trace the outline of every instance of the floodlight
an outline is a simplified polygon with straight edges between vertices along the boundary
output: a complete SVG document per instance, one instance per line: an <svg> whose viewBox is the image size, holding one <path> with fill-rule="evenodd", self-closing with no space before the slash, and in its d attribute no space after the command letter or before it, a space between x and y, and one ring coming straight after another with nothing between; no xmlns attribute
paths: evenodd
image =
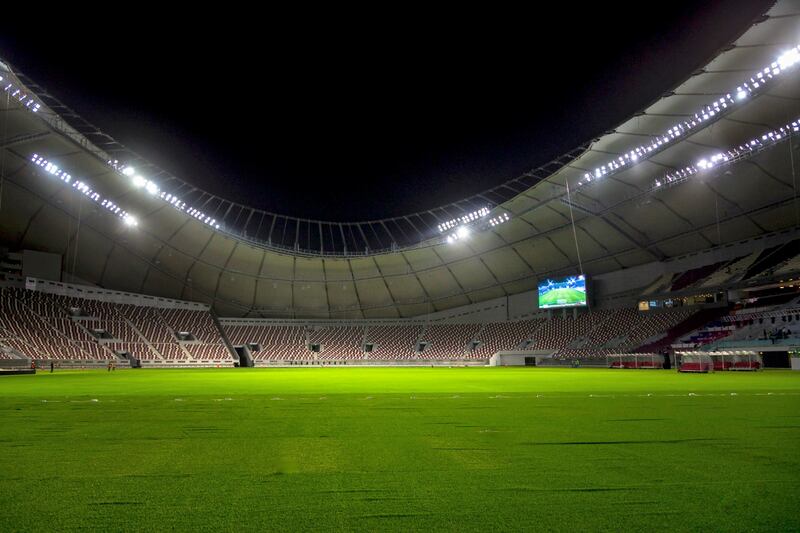
<svg viewBox="0 0 800 533"><path fill-rule="evenodd" d="M795 46L786 51L768 66L756 72L748 79L735 89L735 98L729 93L705 106L694 114L694 118L688 119L668 129L666 133L656 138L647 145L641 145L631 150L617 162L612 161L593 169L585 174L579 185L586 185L591 182L593 177L599 178L625 167L630 163L637 162L638 159L646 158L674 139L693 130L704 123L749 97L753 91L784 73L787 69L800 64L800 46Z"/></svg>
<svg viewBox="0 0 800 533"><path fill-rule="evenodd" d="M780 67L784 69L797 63L800 58L800 54L796 47L782 54L779 58L777 62Z"/></svg>

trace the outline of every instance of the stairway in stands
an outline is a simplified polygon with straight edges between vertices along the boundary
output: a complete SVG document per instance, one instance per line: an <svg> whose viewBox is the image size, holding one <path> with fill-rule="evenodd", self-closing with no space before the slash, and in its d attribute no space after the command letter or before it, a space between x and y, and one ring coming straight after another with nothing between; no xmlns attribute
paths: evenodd
<svg viewBox="0 0 800 533"><path fill-rule="evenodd" d="M217 315L213 310L209 311L212 320L216 328L220 338L225 347L235 361L238 361L239 365L243 367L254 367L252 359L249 355L249 352L245 353L245 358L244 362L240 359L239 355L230 341Z"/></svg>

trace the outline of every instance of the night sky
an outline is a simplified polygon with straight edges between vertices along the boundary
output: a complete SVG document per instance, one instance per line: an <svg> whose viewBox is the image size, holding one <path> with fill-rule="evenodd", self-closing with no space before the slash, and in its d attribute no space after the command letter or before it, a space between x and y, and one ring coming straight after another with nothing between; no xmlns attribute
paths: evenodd
<svg viewBox="0 0 800 533"><path fill-rule="evenodd" d="M401 215L458 200L521 174L607 131L685 79L743 31L772 2L747 1L642 3L638 10L599 1L579 8L576 2L512 9L406 10L407 4L385 5L382 12L338 6L322 12L306 4L294 12L218 12L219 7L175 16L152 12L115 14L106 22L81 23L76 15L54 16L50 28L31 19L0 31L0 55L106 133L182 179L226 198L285 214L329 220L350 221Z"/></svg>

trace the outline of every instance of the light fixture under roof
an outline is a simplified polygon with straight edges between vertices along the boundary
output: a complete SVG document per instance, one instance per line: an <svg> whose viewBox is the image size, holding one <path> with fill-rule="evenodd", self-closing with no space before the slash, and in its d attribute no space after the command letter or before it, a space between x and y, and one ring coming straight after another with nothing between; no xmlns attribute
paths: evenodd
<svg viewBox="0 0 800 533"><path fill-rule="evenodd" d="M122 164L117 160L110 160L106 163L122 175L130 178L133 186L138 189L144 188L151 196L155 196L165 201L178 210L184 212L203 223L217 230L221 227L215 218L199 210L188 205L175 195L162 190L158 184L136 173L134 167Z"/></svg>
<svg viewBox="0 0 800 533"><path fill-rule="evenodd" d="M791 136L800 134L800 118L780 127L755 137L727 150L714 153L701 158L695 164L684 167L666 174L654 180L651 190L680 183L697 173L710 170L718 166L731 163L742 159L785 140Z"/></svg>
<svg viewBox="0 0 800 533"><path fill-rule="evenodd" d="M41 168L47 173L56 177L66 184L92 201L96 203L108 211L122 219L125 224L129 226L134 226L138 225L136 218L116 204L114 201L104 198L87 183L79 179L75 179L57 165L49 161L40 155L33 153L30 160L33 164Z"/></svg>
<svg viewBox="0 0 800 533"><path fill-rule="evenodd" d="M758 71L731 91L735 96L727 93L704 106L688 118L681 122L672 126L646 143L634 148L618 156L585 173L582 179L578 181L578 186L583 186L631 166L656 154L669 146L680 137L694 133L711 120L716 120L752 95L760 92L786 70L800 63L800 44L781 54L774 62Z"/></svg>
<svg viewBox="0 0 800 533"><path fill-rule="evenodd" d="M494 227L504 223L510 220L510 215L506 212L498 215L489 219L489 226Z"/></svg>
<svg viewBox="0 0 800 533"><path fill-rule="evenodd" d="M445 233L455 228L459 225L466 224L477 221L477 220L488 215L491 210L487 207L483 207L475 211L466 214L457 218L446 221L437 225L437 228L440 233Z"/></svg>
<svg viewBox="0 0 800 533"><path fill-rule="evenodd" d="M42 106L35 100L31 94L0 76L0 84L2 84L3 91L16 100L26 109L36 114Z"/></svg>

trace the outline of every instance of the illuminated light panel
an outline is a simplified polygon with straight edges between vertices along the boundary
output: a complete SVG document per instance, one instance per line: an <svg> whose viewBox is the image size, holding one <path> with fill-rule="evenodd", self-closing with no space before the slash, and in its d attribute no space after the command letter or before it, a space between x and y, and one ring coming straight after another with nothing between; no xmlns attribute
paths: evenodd
<svg viewBox="0 0 800 533"><path fill-rule="evenodd" d="M215 229L219 229L219 224L217 224L215 219L207 215L201 211L194 208L189 208L186 213L203 222L215 228Z"/></svg>
<svg viewBox="0 0 800 533"><path fill-rule="evenodd" d="M9 94L13 98L23 105L23 107L34 113L37 113L41 107L41 104L37 102L31 94L27 93L21 88L5 80L3 76L0 76L0 83L2 83L3 91Z"/></svg>
<svg viewBox="0 0 800 533"><path fill-rule="evenodd" d="M124 176L130 178L132 185L138 189L143 189L151 195L160 199L168 203L176 209L181 211L206 224L215 229L220 229L220 225L214 218L199 210L187 205L186 203L176 196L161 190L159 185L137 173L133 167L122 164L117 160L110 160L106 163Z"/></svg>
<svg viewBox="0 0 800 533"><path fill-rule="evenodd" d="M494 227L504 223L511 219L509 213L503 213L499 215L490 219L489 218L489 223L490 227Z"/></svg>
<svg viewBox="0 0 800 533"><path fill-rule="evenodd" d="M137 226L138 222L136 218L112 201L104 198L87 183L81 180L73 179L73 177L55 164L37 154L33 154L30 159L31 162L41 168L45 172L56 177L108 211L122 219L125 224L129 226Z"/></svg>
<svg viewBox="0 0 800 533"><path fill-rule="evenodd" d="M506 212L497 215L489 219L486 223L478 225L474 224L473 222L482 218L480 215L473 217L466 216L461 218L467 221L463 224L452 226L450 231L444 240L450 244L467 239L474 231L484 231L489 228L497 226L510 220L511 216Z"/></svg>
<svg viewBox="0 0 800 533"><path fill-rule="evenodd" d="M488 215L490 211L489 207L484 207L476 211L464 215L458 218L450 220L446 222L438 224L437 227L440 233L444 233L455 228L460 225L467 224L474 222Z"/></svg>
<svg viewBox="0 0 800 533"><path fill-rule="evenodd" d="M653 138L647 143L639 146L585 173L582 179L578 181L578 186L582 186L646 159L658 152L683 135L689 134L719 114L724 113L745 100L750 96L761 90L776 77L800 63L800 44L781 54L774 62L760 70L733 90L735 97L728 93L716 100L706 105L689 118L671 127L665 132Z"/></svg>
<svg viewBox="0 0 800 533"><path fill-rule="evenodd" d="M652 186L653 190L666 186L684 181L693 175L712 169L720 165L736 161L753 154L782 141L793 135L800 133L800 118L799 118L776 129L749 140L733 148L708 155L698 160L695 164L687 166L667 174L655 180Z"/></svg>
<svg viewBox="0 0 800 533"><path fill-rule="evenodd" d="M446 242L451 244L461 240L467 239L471 235L471 230L469 226L465 225L457 226L457 229L446 237Z"/></svg>

